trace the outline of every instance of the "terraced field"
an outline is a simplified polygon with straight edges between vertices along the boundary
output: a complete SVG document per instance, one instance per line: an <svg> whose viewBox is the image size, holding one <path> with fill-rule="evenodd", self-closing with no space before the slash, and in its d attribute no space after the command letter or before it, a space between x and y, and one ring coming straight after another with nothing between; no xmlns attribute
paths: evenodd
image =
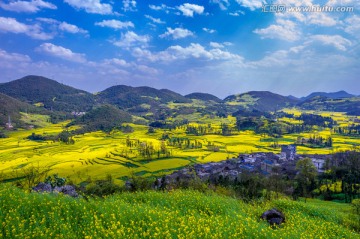
<svg viewBox="0 0 360 239"><path fill-rule="evenodd" d="M201 143L201 148L189 148L166 145L168 155L156 153L160 150L162 142L161 138L165 130L157 129L155 133L148 134L148 126L131 124L135 132L127 134L118 131L108 134L101 132L94 132L74 137L75 143L70 145L58 142L48 141L37 142L26 139L33 133L47 135L59 134L68 122L63 122L58 124L42 123L39 118L27 116L29 120L38 121L42 128L9 132L9 138L0 139L0 176L6 179L15 178L24 170L32 166L47 169L54 173L71 178L75 182L80 182L85 180L89 177L96 179L104 178L108 173L121 182L130 174L143 175L161 175L195 163L204 163L223 160L235 157L241 153L266 152L279 152L280 149L271 147L274 139L264 137L257 135L252 131L246 131L236 132L231 136L212 135L200 136L186 135L184 127L165 132L171 137L177 137ZM355 137L349 137L331 134L330 129L320 129L316 132L287 135L275 141L279 144L289 144L295 142L298 137L307 137L315 133L325 137L331 135L333 139L333 148L310 148L298 145L298 153L326 154L352 148L360 144L360 139ZM126 140L147 144L151 144L155 153L149 157L139 156L139 145L129 147ZM346 115L334 113L324 112L345 124L351 121ZM213 126L220 128L220 124L225 120L229 123L234 123L234 118L229 117L218 122Z"/></svg>

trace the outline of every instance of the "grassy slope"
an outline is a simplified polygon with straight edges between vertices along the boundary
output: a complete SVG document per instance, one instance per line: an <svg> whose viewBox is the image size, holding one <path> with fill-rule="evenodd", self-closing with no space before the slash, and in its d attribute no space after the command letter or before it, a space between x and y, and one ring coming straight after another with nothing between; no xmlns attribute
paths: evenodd
<svg viewBox="0 0 360 239"><path fill-rule="evenodd" d="M126 193L109 197L103 200L92 200L88 201L61 196L45 195L24 192L16 188L0 184L0 219L2 226L0 237L7 238L292 238L359 238L360 235L349 229L348 213L350 209L350 205L326 202L312 201L306 203L287 200L275 200L271 202L249 204L230 198L213 195L207 195L192 191L176 191L165 193L152 191L135 193ZM287 222L283 227L276 229L269 227L266 222L259 220L260 215L266 210L274 207L282 210L286 217Z"/></svg>

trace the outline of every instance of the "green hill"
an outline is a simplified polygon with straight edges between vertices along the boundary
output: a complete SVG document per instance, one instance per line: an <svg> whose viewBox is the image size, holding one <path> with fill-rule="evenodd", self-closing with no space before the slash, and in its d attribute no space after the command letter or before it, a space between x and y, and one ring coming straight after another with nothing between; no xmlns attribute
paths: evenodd
<svg viewBox="0 0 360 239"><path fill-rule="evenodd" d="M16 99L1 93L0 94L0 127L4 127L8 120L9 115L11 117L11 121L12 123L15 127L23 125L23 122L20 121L21 116L20 112L37 113L46 113L44 109L40 109L34 106L20 101Z"/></svg>
<svg viewBox="0 0 360 239"><path fill-rule="evenodd" d="M300 100L304 101L318 96L321 96L334 99L347 98L355 97L355 95L350 94L345 91L339 91L337 92L333 92L329 93L325 92L314 92L305 97L301 97Z"/></svg>
<svg viewBox="0 0 360 239"><path fill-rule="evenodd" d="M284 96L267 91L252 91L237 95L232 95L225 98L224 100L227 104L232 105L238 105L244 107L245 109L252 110L254 109L260 111L275 111L280 109L286 107L294 106L298 101L296 99Z"/></svg>
<svg viewBox="0 0 360 239"><path fill-rule="evenodd" d="M222 101L222 100L215 96L211 94L206 93L194 92L196 93L192 93L184 96L187 98L192 99L196 99L204 101L213 101L219 103L223 102Z"/></svg>
<svg viewBox="0 0 360 239"><path fill-rule="evenodd" d="M0 219L2 223L1 238L275 238L293 239L298 238L360 238L359 234L349 228L357 222L351 217L349 205L343 204L310 200L306 203L282 199L265 202L253 202L248 204L230 197L220 196L211 193L205 194L194 191L185 191L157 192L153 191L132 193L124 193L108 197L104 199L91 199L87 201L83 199L75 199L61 195L57 196L49 194L26 193L16 188L2 184L0 188ZM287 221L279 228L272 228L266 222L259 219L263 212L274 207L283 212Z"/></svg>
<svg viewBox="0 0 360 239"><path fill-rule="evenodd" d="M329 111L344 112L348 113L350 115L360 115L360 97L344 98L334 99L322 96L317 96L300 103L298 106L303 109L310 110L318 110Z"/></svg>
<svg viewBox="0 0 360 239"><path fill-rule="evenodd" d="M68 125L79 125L83 126L83 130L87 132L100 130L105 131L111 131L115 127L120 126L124 123L128 123L132 122L132 117L130 114L111 105L103 105L90 111L84 115L76 119Z"/></svg>
<svg viewBox="0 0 360 239"><path fill-rule="evenodd" d="M91 94L85 91L79 90L72 87L61 84L53 80L39 76L27 76L20 79L5 83L0 84L0 92L22 101L32 104L42 105L49 110L69 112L74 111L87 111L91 109L95 103L95 97Z"/></svg>
<svg viewBox="0 0 360 239"><path fill-rule="evenodd" d="M161 104L165 104L170 102L181 103L190 103L192 100L188 99L181 95L172 91L165 89L160 90L149 87L134 87L122 85L111 87L101 92L97 95L100 100L100 102L112 104L124 109L135 107L142 104L146 104L152 107L156 107Z"/></svg>

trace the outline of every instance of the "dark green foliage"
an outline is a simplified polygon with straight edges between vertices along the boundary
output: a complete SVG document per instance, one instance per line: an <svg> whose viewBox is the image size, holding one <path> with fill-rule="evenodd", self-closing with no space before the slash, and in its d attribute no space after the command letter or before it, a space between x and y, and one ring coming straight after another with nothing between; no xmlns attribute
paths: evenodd
<svg viewBox="0 0 360 239"><path fill-rule="evenodd" d="M132 122L132 118L130 114L111 105L104 105L90 111L84 115L76 119L71 123L67 126L76 125L82 125L83 128L75 131L76 134L100 130L106 132L111 132L114 128L119 127L124 123L128 123Z"/></svg>
<svg viewBox="0 0 360 239"><path fill-rule="evenodd" d="M322 127L327 127L332 128L333 125L337 123L330 117L325 117L320 115L308 114L303 113L298 117L295 119L302 120L304 125L307 125L314 126L314 125Z"/></svg>
<svg viewBox="0 0 360 239"><path fill-rule="evenodd" d="M38 103L43 103L45 108L49 110L69 112L74 111L87 111L91 109L95 103L95 99L93 95L87 92L70 87L44 77L38 76L27 76L20 79L6 83L0 84L0 92L20 100L31 104Z"/></svg>
<svg viewBox="0 0 360 239"><path fill-rule="evenodd" d="M127 189L133 192L138 191L144 191L153 189L154 184L155 180L154 178L138 176L136 176L133 174L132 174L129 179L127 183L128 184L128 188Z"/></svg>
<svg viewBox="0 0 360 239"><path fill-rule="evenodd" d="M101 180L97 180L93 182L90 179L88 183L89 183L86 187L84 191L85 194L93 196L103 197L114 194L114 193L118 193L124 190L125 189L119 186L120 185L115 184L113 179L111 175L107 175L106 179Z"/></svg>
<svg viewBox="0 0 360 239"><path fill-rule="evenodd" d="M299 195L305 197L305 199L310 196L310 192L316 188L316 184L315 180L317 175L317 171L316 168L312 162L310 158L300 159L296 164L296 168L298 171L298 175L297 173L296 180L297 184L296 191Z"/></svg>
<svg viewBox="0 0 360 239"><path fill-rule="evenodd" d="M122 131L124 133L130 133L134 132L133 126L132 128L130 125L122 125L119 127L120 131Z"/></svg>
<svg viewBox="0 0 360 239"><path fill-rule="evenodd" d="M38 141L43 141L47 139L46 137L39 134L32 133L31 135L27 137L29 140Z"/></svg>
<svg viewBox="0 0 360 239"><path fill-rule="evenodd" d="M360 125L358 124L353 124L348 126L342 127L338 126L333 128L333 132L339 134L343 135L358 136L360 135Z"/></svg>
<svg viewBox="0 0 360 239"><path fill-rule="evenodd" d="M150 134L155 133L155 129L154 128L150 126L148 129L148 132L146 132Z"/></svg>
<svg viewBox="0 0 360 239"><path fill-rule="evenodd" d="M72 138L72 133L68 131L65 130L61 132L57 137L57 139L61 142L68 144L74 144L75 142Z"/></svg>
<svg viewBox="0 0 360 239"><path fill-rule="evenodd" d="M352 204L353 209L356 214L360 216L360 199L356 199L352 200L351 204Z"/></svg>
<svg viewBox="0 0 360 239"><path fill-rule="evenodd" d="M57 174L53 174L55 175L49 176L47 177L44 182L51 185L52 187L52 188L64 186L66 181L66 179L64 178L59 177Z"/></svg>
<svg viewBox="0 0 360 239"><path fill-rule="evenodd" d="M273 137L279 137L285 134L298 133L311 131L312 126L303 124L294 124L277 121L268 118L260 117L243 117L237 116L236 126L238 130L254 130L258 134L266 134Z"/></svg>
<svg viewBox="0 0 360 239"><path fill-rule="evenodd" d="M3 138L7 138L7 135L3 132L0 131L0 139Z"/></svg>

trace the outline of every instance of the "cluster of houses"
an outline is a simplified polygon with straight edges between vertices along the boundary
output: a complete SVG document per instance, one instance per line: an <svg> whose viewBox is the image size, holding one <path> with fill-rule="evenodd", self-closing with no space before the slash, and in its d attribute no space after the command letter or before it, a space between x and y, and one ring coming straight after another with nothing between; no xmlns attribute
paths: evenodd
<svg viewBox="0 0 360 239"><path fill-rule="evenodd" d="M72 111L71 114L73 116L78 117L82 116L86 114L86 112L82 112Z"/></svg>
<svg viewBox="0 0 360 239"><path fill-rule="evenodd" d="M248 172L258 172L266 175L270 175L273 173L282 173L294 178L297 172L296 167L296 162L301 159L307 157L311 159L318 172L320 173L324 172L324 167L326 159L329 155L300 155L296 154L296 145L282 145L280 154L268 153L262 153L242 154L237 158L229 159L225 161L202 164L197 164L191 167L184 168L166 176L161 180L165 180L167 184L177 183L180 180L184 180L194 178L195 175L203 181L215 182L220 178L232 181L238 178L241 173Z"/></svg>

